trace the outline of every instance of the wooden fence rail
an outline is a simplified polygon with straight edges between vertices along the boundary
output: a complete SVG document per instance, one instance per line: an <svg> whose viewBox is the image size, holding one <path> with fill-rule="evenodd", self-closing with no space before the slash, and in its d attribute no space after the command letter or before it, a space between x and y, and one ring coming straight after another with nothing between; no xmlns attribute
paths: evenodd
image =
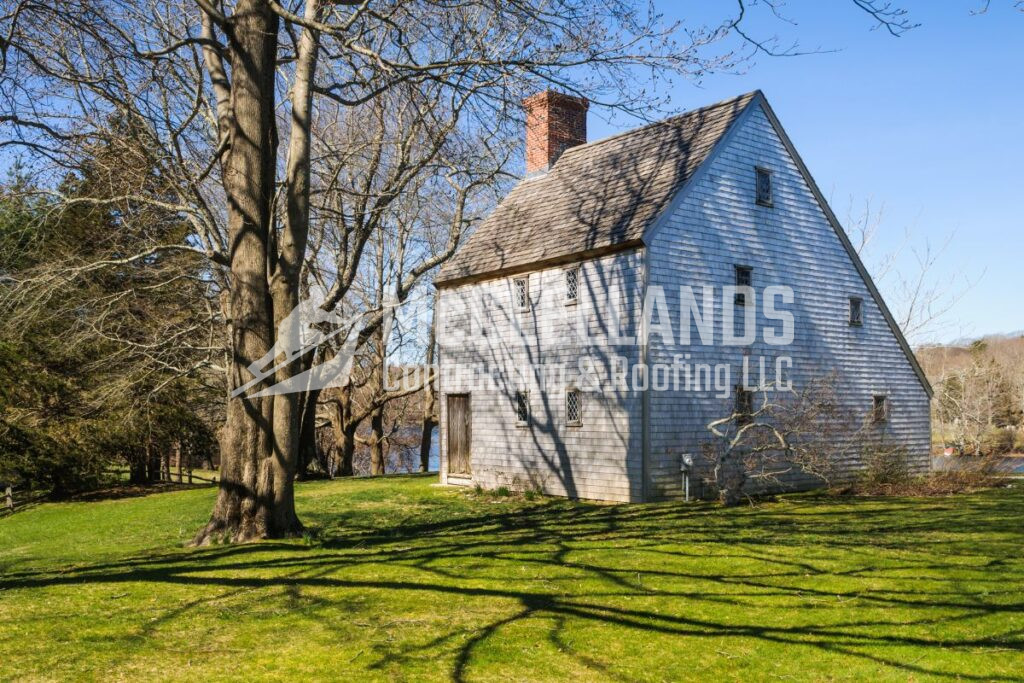
<svg viewBox="0 0 1024 683"><path fill-rule="evenodd" d="M12 486L0 484L3 488L3 493L0 499L0 517L7 516L31 504L39 501L47 497L48 493L40 493L22 498L16 495L24 492L16 491ZM199 482L212 485L217 485L218 481L216 477L207 477L187 471L179 471L176 478L173 474L160 478L163 482L192 484ZM106 470L103 474L122 476L127 473L122 470Z"/></svg>
<svg viewBox="0 0 1024 683"><path fill-rule="evenodd" d="M2 504L0 504L0 516L7 516L22 508L46 498L47 493L41 493L31 496L20 498L15 494L23 493L15 490L10 486L5 486L2 499Z"/></svg>

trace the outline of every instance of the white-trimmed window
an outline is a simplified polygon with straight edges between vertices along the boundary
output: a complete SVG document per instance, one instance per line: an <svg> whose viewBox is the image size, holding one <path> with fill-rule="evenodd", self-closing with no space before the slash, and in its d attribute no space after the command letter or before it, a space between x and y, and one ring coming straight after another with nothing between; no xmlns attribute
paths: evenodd
<svg viewBox="0 0 1024 683"><path fill-rule="evenodd" d="M861 298L857 297L850 297L849 302L849 326L863 326L863 302Z"/></svg>
<svg viewBox="0 0 1024 683"><path fill-rule="evenodd" d="M566 392L566 402L565 406L566 412L566 424L572 426L578 426L582 424L582 408L583 406L582 393L578 388L569 388Z"/></svg>
<svg viewBox="0 0 1024 683"><path fill-rule="evenodd" d="M517 391L515 394L515 402L516 420L517 424L522 425L528 424L530 415L529 404L529 392L525 391Z"/></svg>
<svg viewBox="0 0 1024 683"><path fill-rule="evenodd" d="M761 206L769 207L773 206L772 185L772 172L768 169L761 167L755 167L756 181L756 203Z"/></svg>
<svg viewBox="0 0 1024 683"><path fill-rule="evenodd" d="M875 423L882 423L887 421L889 413L889 403L887 395L873 395L872 416L872 421Z"/></svg>
<svg viewBox="0 0 1024 683"><path fill-rule="evenodd" d="M516 310L528 310L530 301L529 296L529 281L527 277L513 278L513 300Z"/></svg>
<svg viewBox="0 0 1024 683"><path fill-rule="evenodd" d="M578 265L565 270L565 303L569 305L577 303L579 295L580 275L580 269Z"/></svg>

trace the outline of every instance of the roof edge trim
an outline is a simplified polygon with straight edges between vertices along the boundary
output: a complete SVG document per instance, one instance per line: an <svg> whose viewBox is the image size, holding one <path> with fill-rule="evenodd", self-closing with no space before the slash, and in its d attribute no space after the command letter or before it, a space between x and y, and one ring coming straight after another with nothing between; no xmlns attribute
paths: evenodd
<svg viewBox="0 0 1024 683"><path fill-rule="evenodd" d="M574 252L567 254L508 267L503 269L466 276L441 280L435 279L434 283L435 289L446 289L468 284L492 280L528 272L533 272L563 265L590 260L603 256L644 247L643 240L630 240L623 242L578 252Z"/></svg>

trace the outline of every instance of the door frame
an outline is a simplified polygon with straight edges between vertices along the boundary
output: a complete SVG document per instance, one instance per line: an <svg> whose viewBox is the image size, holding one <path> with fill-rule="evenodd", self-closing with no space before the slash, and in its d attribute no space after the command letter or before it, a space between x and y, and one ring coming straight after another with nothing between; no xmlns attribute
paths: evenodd
<svg viewBox="0 0 1024 683"><path fill-rule="evenodd" d="M472 402L470 392L454 392L445 395L445 427L446 431L445 444L445 463L444 472L446 479L454 479L469 483L472 478ZM465 427L466 449L466 467L469 472L455 473L451 472L451 443L452 421L451 398L464 398L466 407L466 422Z"/></svg>

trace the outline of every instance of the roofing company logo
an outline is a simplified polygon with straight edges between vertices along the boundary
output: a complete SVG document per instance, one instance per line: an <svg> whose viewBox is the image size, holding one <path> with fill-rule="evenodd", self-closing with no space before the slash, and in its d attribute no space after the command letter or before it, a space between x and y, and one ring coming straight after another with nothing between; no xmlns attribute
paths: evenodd
<svg viewBox="0 0 1024 683"><path fill-rule="evenodd" d="M246 396L250 398L303 392L331 387L344 387L349 383L354 357L360 346L360 334L371 326L380 325L385 339L390 336L397 303L387 297L382 308L360 312L347 316L323 309L324 293L317 288L279 323L275 344L263 357L249 365L247 369L253 378L232 391L231 398L236 397L255 387L297 358L311 352L321 361L304 371Z"/></svg>

